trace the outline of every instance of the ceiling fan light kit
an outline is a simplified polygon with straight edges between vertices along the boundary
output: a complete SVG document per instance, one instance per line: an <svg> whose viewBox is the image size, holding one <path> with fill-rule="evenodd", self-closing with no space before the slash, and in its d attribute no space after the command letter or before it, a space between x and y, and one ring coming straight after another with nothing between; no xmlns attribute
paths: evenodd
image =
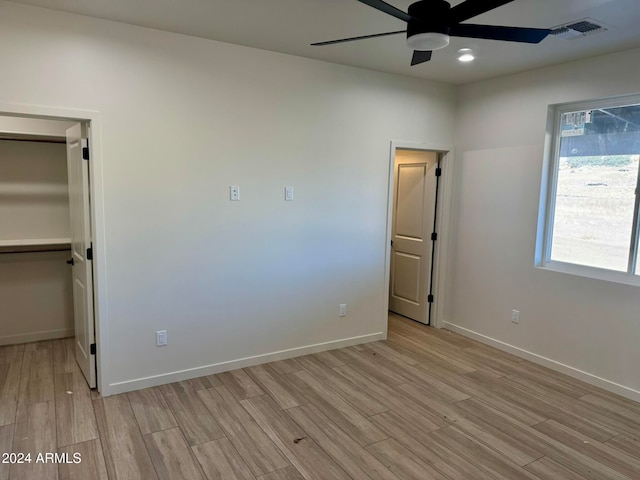
<svg viewBox="0 0 640 480"><path fill-rule="evenodd" d="M427 32L425 33L419 33L407 38L407 46L413 50L426 51L430 51L442 49L448 46L450 42L450 36L443 33L435 32Z"/></svg>
<svg viewBox="0 0 640 480"><path fill-rule="evenodd" d="M329 41L311 44L315 47L371 38L407 33L407 46L414 50L411 66L430 61L432 51L442 49L449 45L450 36L535 44L539 43L551 33L551 29L530 28L462 23L472 18L514 1L515 0L467 0L453 7L446 0L420 0L410 5L407 13L381 0L358 0L358 1L407 23L407 30L396 31ZM458 57L460 61L471 61L476 58L472 53Z"/></svg>

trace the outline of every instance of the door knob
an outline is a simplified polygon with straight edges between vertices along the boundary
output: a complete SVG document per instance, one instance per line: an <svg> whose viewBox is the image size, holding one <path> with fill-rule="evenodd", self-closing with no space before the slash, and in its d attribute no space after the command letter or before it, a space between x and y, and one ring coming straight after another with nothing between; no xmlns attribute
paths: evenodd
<svg viewBox="0 0 640 480"><path fill-rule="evenodd" d="M72 258L68 260L67 259L66 263L73 266L74 264L75 263L73 258Z"/></svg>

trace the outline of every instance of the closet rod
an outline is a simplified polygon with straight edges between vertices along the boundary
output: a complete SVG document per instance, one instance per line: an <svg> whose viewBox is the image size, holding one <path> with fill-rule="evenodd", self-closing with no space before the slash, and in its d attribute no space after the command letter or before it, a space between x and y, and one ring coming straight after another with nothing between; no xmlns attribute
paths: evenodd
<svg viewBox="0 0 640 480"><path fill-rule="evenodd" d="M2 138L0 135L0 141L24 142L40 143L61 144L65 144L66 140L44 139L28 139L6 138Z"/></svg>

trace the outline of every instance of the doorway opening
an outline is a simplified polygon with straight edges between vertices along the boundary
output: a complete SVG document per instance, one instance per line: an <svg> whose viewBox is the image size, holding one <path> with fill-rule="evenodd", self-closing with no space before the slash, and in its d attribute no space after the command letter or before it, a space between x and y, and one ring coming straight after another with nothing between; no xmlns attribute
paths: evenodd
<svg viewBox="0 0 640 480"><path fill-rule="evenodd" d="M436 291L438 271L437 267L439 251L438 244L440 240L439 198L441 194L442 167L447 151L393 145L390 174L389 223L388 227L390 240L388 306L389 311L427 325L436 325L436 315L435 303L437 298Z"/></svg>
<svg viewBox="0 0 640 480"><path fill-rule="evenodd" d="M96 348L93 277L93 237L91 217L91 195L89 187L90 151L89 146L90 122L59 118L53 119L0 114L0 222L4 226L0 232L0 304L4 305L0 328L0 345L30 344L24 351L37 351L42 363L64 360L69 368L77 366L91 388L97 388Z"/></svg>

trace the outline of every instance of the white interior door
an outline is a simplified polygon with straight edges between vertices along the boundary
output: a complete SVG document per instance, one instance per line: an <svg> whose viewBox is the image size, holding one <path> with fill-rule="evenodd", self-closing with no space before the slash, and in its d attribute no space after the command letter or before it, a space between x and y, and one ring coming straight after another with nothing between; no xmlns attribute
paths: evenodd
<svg viewBox="0 0 640 480"><path fill-rule="evenodd" d="M86 126L78 123L67 130L67 158L71 227L71 255L73 290L75 335L75 353L77 362L91 388L96 387L96 357L91 347L95 342L93 298L92 246L89 187L89 161L83 158L83 147L88 147L87 143Z"/></svg>
<svg viewBox="0 0 640 480"><path fill-rule="evenodd" d="M431 239L434 223L437 179L436 174L438 160L436 152L397 150L395 162L395 183L392 228L391 265L389 310L423 323L428 323L428 296L430 289L433 240Z"/></svg>

